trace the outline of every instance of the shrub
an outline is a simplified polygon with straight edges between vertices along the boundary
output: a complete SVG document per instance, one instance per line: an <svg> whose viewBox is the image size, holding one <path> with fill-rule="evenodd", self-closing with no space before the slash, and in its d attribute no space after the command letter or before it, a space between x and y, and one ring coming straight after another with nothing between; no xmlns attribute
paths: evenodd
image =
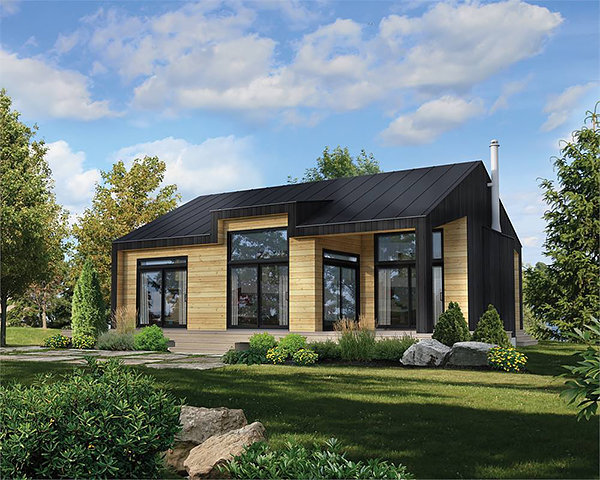
<svg viewBox="0 0 600 480"><path fill-rule="evenodd" d="M274 347L269 350L266 355L266 359L270 362L274 364L282 364L286 361L289 356L288 352L284 349L279 346L278 347Z"/></svg>
<svg viewBox="0 0 600 480"><path fill-rule="evenodd" d="M119 332L133 334L135 330L135 313L130 308L125 306L122 306L112 311L111 317L112 323L112 327Z"/></svg>
<svg viewBox="0 0 600 480"><path fill-rule="evenodd" d="M512 347L493 347L488 353L488 363L491 368L498 370L503 370L507 372L512 372L516 373L522 371L527 361L527 357Z"/></svg>
<svg viewBox="0 0 600 480"><path fill-rule="evenodd" d="M490 343L505 347L509 347L510 345L503 323L496 309L490 304L480 319L473 334L473 341L477 341L481 342Z"/></svg>
<svg viewBox="0 0 600 480"><path fill-rule="evenodd" d="M295 365L306 366L314 365L317 361L319 357L318 354L311 350L307 349L300 349L292 355L292 359Z"/></svg>
<svg viewBox="0 0 600 480"><path fill-rule="evenodd" d="M460 342L469 341L471 337L467 324L458 303L454 302L450 302L447 310L441 314L435 327L432 338L439 341L444 344L451 347L455 343Z"/></svg>
<svg viewBox="0 0 600 480"><path fill-rule="evenodd" d="M180 406L178 401L170 394L161 389L152 377L138 373L115 360L99 363L88 357L88 368L80 368L56 381L48 382L49 376L39 379L31 386L16 384L0 387L0 478L156 478L162 465L161 454L172 446L175 434L180 430L179 422Z"/></svg>
<svg viewBox="0 0 600 480"><path fill-rule="evenodd" d="M413 479L412 475L406 471L406 467L378 459L355 462L348 460L341 451L339 443L336 439L329 439L324 445L314 444L308 448L288 442L283 449L275 450L264 442L256 442L245 449L243 453L226 462L217 468L229 478L238 479L296 479L300 478L309 479L364 479L368 478L381 479Z"/></svg>
<svg viewBox="0 0 600 480"><path fill-rule="evenodd" d="M418 339L407 335L401 337L381 339L374 344L373 359L380 360L395 361L400 361L406 350L413 344L417 343Z"/></svg>
<svg viewBox="0 0 600 480"><path fill-rule="evenodd" d="M301 349L306 348L306 337L300 335L295 333L290 333L283 337L280 341L278 346L282 349L288 352L288 355L292 355L296 352Z"/></svg>
<svg viewBox="0 0 600 480"><path fill-rule="evenodd" d="M249 340L250 348L265 355L266 355L269 350L277 345L277 341L275 340L274 336L268 333L264 332L265 333L256 333L251 336Z"/></svg>
<svg viewBox="0 0 600 480"><path fill-rule="evenodd" d="M91 262L86 260L76 284L73 295L72 304L72 327L73 335L90 335L96 338L103 332L107 330L108 326L106 317L104 301L101 293L99 277Z"/></svg>
<svg viewBox="0 0 600 480"><path fill-rule="evenodd" d="M332 340L328 339L329 340L323 341L312 342L308 344L308 348L318 354L319 360L336 360L341 358L341 351L340 347L338 343Z"/></svg>
<svg viewBox="0 0 600 480"><path fill-rule="evenodd" d="M57 333L48 337L44 339L43 346L53 348L68 348L71 343L71 339L61 334Z"/></svg>
<svg viewBox="0 0 600 480"><path fill-rule="evenodd" d="M73 335L72 342L73 348L80 349L91 349L95 348L96 340L94 336L82 334Z"/></svg>
<svg viewBox="0 0 600 480"><path fill-rule="evenodd" d="M134 336L133 333L125 333L121 331L112 330L102 334L97 341L97 348L104 350L124 351L131 350L135 350Z"/></svg>
<svg viewBox="0 0 600 480"><path fill-rule="evenodd" d="M374 329L367 326L361 321L357 322L352 320L345 319L335 323L334 326L339 335L339 342L341 358L345 360L354 361L369 361L373 359L373 352L376 341Z"/></svg>
<svg viewBox="0 0 600 480"><path fill-rule="evenodd" d="M222 362L226 364L230 364L230 365L239 363L238 362L239 356L239 352L234 349L235 348L230 348L221 358Z"/></svg>
<svg viewBox="0 0 600 480"><path fill-rule="evenodd" d="M164 337L162 329L156 325L153 325L148 327L144 327L141 331L134 336L134 345L136 350L159 351L168 351L168 338Z"/></svg>
<svg viewBox="0 0 600 480"><path fill-rule="evenodd" d="M249 349L238 352L238 356L237 363L240 364L250 365L266 363L266 355L261 352L251 348Z"/></svg>

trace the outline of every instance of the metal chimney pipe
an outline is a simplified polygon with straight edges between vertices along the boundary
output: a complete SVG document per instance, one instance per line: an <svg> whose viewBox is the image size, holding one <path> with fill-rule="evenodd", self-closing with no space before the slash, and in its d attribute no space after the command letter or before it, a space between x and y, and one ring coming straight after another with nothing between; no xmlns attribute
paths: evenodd
<svg viewBox="0 0 600 480"><path fill-rule="evenodd" d="M491 203L492 223L491 228L501 233L500 218L500 207L499 184L499 147L500 145L498 141L494 139L490 142L491 166Z"/></svg>

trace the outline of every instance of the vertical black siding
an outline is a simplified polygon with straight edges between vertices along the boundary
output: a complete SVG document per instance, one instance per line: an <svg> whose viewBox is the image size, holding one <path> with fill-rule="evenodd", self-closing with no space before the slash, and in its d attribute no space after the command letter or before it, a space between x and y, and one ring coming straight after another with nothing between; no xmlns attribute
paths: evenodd
<svg viewBox="0 0 600 480"><path fill-rule="evenodd" d="M429 217L425 217L417 220L416 235L416 251L417 313L416 330L421 333L432 332L433 328L432 281L432 232L431 221Z"/></svg>

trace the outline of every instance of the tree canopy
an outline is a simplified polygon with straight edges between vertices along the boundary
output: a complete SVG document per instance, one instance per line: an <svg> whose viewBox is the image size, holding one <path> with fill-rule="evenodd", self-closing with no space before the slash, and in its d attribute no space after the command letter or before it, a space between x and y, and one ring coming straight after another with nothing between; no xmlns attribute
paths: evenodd
<svg viewBox="0 0 600 480"><path fill-rule="evenodd" d="M324 148L322 155L317 160L317 166L306 169L301 182L311 182L379 173L381 172L378 162L374 157L372 153L367 154L364 149L355 157L352 157L347 147L338 146L331 151L328 146ZM288 183L299 183L297 178L288 177Z"/></svg>

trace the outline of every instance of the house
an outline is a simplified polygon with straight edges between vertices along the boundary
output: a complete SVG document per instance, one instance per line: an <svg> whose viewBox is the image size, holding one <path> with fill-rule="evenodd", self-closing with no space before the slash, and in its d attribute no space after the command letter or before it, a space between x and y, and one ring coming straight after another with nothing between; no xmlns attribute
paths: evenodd
<svg viewBox="0 0 600 480"><path fill-rule="evenodd" d="M489 303L497 308L508 332L517 339L524 338L521 290L521 243L498 196L498 179L491 180L482 161L475 161L354 177L201 196L112 242L112 308L125 310L138 327L159 325L193 349L194 332L225 332L236 333L245 338L256 331L328 332L339 318L363 319L384 335L406 332L428 337L433 332L437 319L449 302L458 302L472 331ZM497 174L497 143L492 145L492 155Z"/></svg>

